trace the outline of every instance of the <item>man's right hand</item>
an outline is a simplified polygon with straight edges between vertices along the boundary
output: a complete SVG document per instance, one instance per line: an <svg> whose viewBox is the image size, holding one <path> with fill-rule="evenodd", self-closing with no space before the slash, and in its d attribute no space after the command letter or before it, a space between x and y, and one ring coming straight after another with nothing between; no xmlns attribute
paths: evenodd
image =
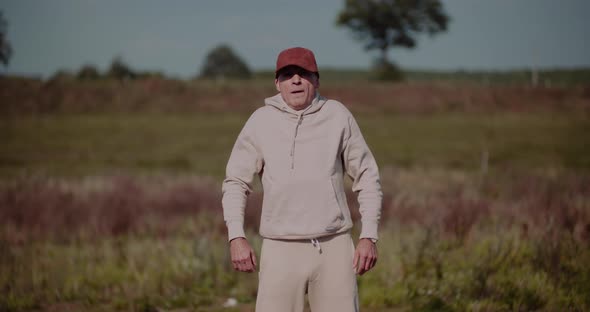
<svg viewBox="0 0 590 312"><path fill-rule="evenodd" d="M256 272L256 264L257 262L255 253L246 239L242 237L238 237L230 241L230 251L232 263L235 270L243 272Z"/></svg>

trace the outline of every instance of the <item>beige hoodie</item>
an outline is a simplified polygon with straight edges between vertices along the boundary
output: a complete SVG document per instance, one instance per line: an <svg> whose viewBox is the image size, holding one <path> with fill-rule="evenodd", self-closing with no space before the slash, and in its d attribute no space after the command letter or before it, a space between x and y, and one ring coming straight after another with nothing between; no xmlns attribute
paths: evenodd
<svg viewBox="0 0 590 312"><path fill-rule="evenodd" d="M238 237L245 237L243 228L246 199L252 188L253 178L257 174L261 177L264 194L260 230L261 237L277 239L301 239L316 238L349 230L353 226L344 190L344 171L353 179L352 190L358 194L362 226L360 238L378 238L377 229L381 211L382 195L377 165L352 114L340 103L317 95L309 107L301 111L295 111L286 104L279 93L265 100L266 105L252 114L239 135L234 146L226 168L226 178L223 183L223 197L222 201L224 216L228 229L229 240Z"/></svg>

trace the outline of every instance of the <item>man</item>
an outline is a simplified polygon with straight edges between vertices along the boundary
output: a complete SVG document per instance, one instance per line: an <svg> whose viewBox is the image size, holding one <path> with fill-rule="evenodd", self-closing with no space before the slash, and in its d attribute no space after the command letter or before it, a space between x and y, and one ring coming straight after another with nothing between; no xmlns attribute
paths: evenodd
<svg viewBox="0 0 590 312"><path fill-rule="evenodd" d="M264 194L260 230L263 240L256 311L265 312L303 311L306 292L312 312L326 311L331 312L359 311L355 273L361 275L371 269L377 261L377 231L381 210L382 195L377 165L353 116L342 104L319 95L319 73L313 52L304 48L297 47L283 50L277 58L275 84L279 94L265 100L265 105L253 113L238 136L227 165L226 178L223 183L223 211L228 230L232 263L237 271L254 272L256 268L256 257L244 234L243 225L245 205L255 174L261 178ZM353 179L352 189L358 194L362 226L360 238L355 251L350 232L353 225L344 190L344 173Z"/></svg>

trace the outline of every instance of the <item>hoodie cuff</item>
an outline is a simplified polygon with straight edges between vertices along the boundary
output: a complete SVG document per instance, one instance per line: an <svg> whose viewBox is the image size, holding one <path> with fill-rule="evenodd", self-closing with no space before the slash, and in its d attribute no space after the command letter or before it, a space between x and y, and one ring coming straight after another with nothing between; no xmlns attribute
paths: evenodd
<svg viewBox="0 0 590 312"><path fill-rule="evenodd" d="M360 235L359 239L365 238L369 238L377 240L379 238L378 235L378 221L379 220L375 219L366 220L361 220L362 224L361 234Z"/></svg>
<svg viewBox="0 0 590 312"><path fill-rule="evenodd" d="M245 233L243 227L243 222L236 221L232 221L230 222L226 222L227 227L228 231L228 241L230 241L235 238L242 237L246 238Z"/></svg>

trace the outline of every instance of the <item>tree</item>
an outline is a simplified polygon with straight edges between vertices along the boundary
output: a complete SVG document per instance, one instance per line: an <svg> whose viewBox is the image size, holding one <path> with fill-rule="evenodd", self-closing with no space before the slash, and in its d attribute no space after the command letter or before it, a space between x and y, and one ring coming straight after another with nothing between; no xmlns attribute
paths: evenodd
<svg viewBox="0 0 590 312"><path fill-rule="evenodd" d="M76 76L71 72L67 70L61 69L55 72L48 80L49 82L53 82L53 83L57 82L72 81Z"/></svg>
<svg viewBox="0 0 590 312"><path fill-rule="evenodd" d="M228 45L223 44L216 47L208 53L204 64L201 70L200 77L204 78L223 79L229 78L246 79L251 78L251 71L243 60L236 54L233 51Z"/></svg>
<svg viewBox="0 0 590 312"><path fill-rule="evenodd" d="M365 50L371 50L376 49L380 50L380 57L376 64L394 66L389 62L387 53L389 49L397 46L407 48L414 48L416 44L416 36L424 32L433 35L446 30L449 19L443 8L441 1L436 0L346 0L344 9L339 14L336 22L338 26L348 27L356 38L362 41L366 41Z"/></svg>
<svg viewBox="0 0 590 312"><path fill-rule="evenodd" d="M107 72L107 77L121 80L136 79L137 75L129 66L125 64L121 57L115 57L112 62L108 71Z"/></svg>
<svg viewBox="0 0 590 312"><path fill-rule="evenodd" d="M8 65L10 58L12 55L12 49L10 43L7 38L7 28L8 24L6 20L4 19L2 11L0 11L0 62L4 64L5 66Z"/></svg>
<svg viewBox="0 0 590 312"><path fill-rule="evenodd" d="M77 80L96 80L101 78L101 76L99 72L95 66L93 65L87 64L82 67L78 72L76 76Z"/></svg>

